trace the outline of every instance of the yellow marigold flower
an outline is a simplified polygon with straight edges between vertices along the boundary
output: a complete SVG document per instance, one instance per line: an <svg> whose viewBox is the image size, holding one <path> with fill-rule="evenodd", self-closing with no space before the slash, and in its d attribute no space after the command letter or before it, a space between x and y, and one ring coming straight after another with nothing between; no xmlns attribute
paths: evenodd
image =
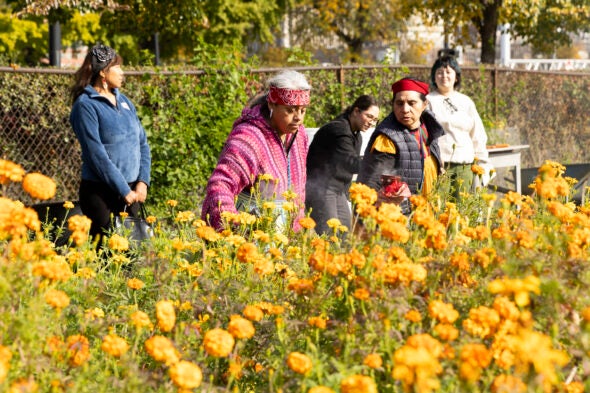
<svg viewBox="0 0 590 393"><path fill-rule="evenodd" d="M109 238L108 243L109 248L115 251L125 251L129 249L129 240L117 234L114 234Z"/></svg>
<svg viewBox="0 0 590 393"><path fill-rule="evenodd" d="M274 273L275 269L275 266L273 262L269 259L262 257L254 262L254 267L253 265L254 272L260 276L263 276L268 275Z"/></svg>
<svg viewBox="0 0 590 393"><path fill-rule="evenodd" d="M500 322L500 317L497 311L491 308L484 306L480 306L469 311L469 318L463 320L463 328L470 334L477 337L484 338L491 337L495 332Z"/></svg>
<svg viewBox="0 0 590 393"><path fill-rule="evenodd" d="M376 369L382 367L383 363L382 357L379 354L375 353L374 353L366 355L363 361L363 364L371 368Z"/></svg>
<svg viewBox="0 0 590 393"><path fill-rule="evenodd" d="M462 347L460 357L461 361L460 372L460 377L468 381L475 381L479 380L482 369L486 368L490 363L492 359L492 353L482 344L468 344Z"/></svg>
<svg viewBox="0 0 590 393"><path fill-rule="evenodd" d="M308 324L313 327L315 327L320 329L324 329L328 326L327 325L328 318L327 318L320 316L314 316L316 317L312 317L308 318Z"/></svg>
<svg viewBox="0 0 590 393"><path fill-rule="evenodd" d="M156 315L158 323L158 328L165 332L170 332L174 327L176 320L176 315L173 303L171 301L163 300L156 303Z"/></svg>
<svg viewBox="0 0 590 393"><path fill-rule="evenodd" d="M115 357L119 357L125 354L128 350L129 346L125 339L115 334L109 334L104 337L101 345L101 349L105 352Z"/></svg>
<svg viewBox="0 0 590 393"><path fill-rule="evenodd" d="M249 338L253 337L255 333L255 329L251 321L242 317L238 315L233 315L230 317L230 321L228 325L228 330L230 334L234 337L238 339Z"/></svg>
<svg viewBox="0 0 590 393"><path fill-rule="evenodd" d="M420 312L417 310L412 309L407 312L406 313L404 316L405 319L411 322L417 323L421 321L422 320L422 316Z"/></svg>
<svg viewBox="0 0 590 393"><path fill-rule="evenodd" d="M284 202L283 201L282 208L283 210L287 212L293 212L296 210L296 206L294 202L288 201Z"/></svg>
<svg viewBox="0 0 590 393"><path fill-rule="evenodd" d="M145 285L145 284L142 280L135 278L131 278L127 280L127 287L131 289L136 290L142 289Z"/></svg>
<svg viewBox="0 0 590 393"><path fill-rule="evenodd" d="M240 262L245 263L252 263L261 257L258 251L257 246L253 243L248 242L241 244L236 253L236 257Z"/></svg>
<svg viewBox="0 0 590 393"><path fill-rule="evenodd" d="M174 208L175 207L179 204L178 203L176 200L174 200L170 199L172 200L167 200L166 204L169 206Z"/></svg>
<svg viewBox="0 0 590 393"><path fill-rule="evenodd" d="M563 382L562 387L564 392L567 393L584 393L585 389L584 384L583 386L582 382L574 381L567 384Z"/></svg>
<svg viewBox="0 0 590 393"><path fill-rule="evenodd" d="M495 298L493 305L494 310L496 310L501 318L505 320L509 320L516 321L520 318L520 312L515 303L514 303L504 296L499 296Z"/></svg>
<svg viewBox="0 0 590 393"><path fill-rule="evenodd" d="M9 182L21 182L26 172L20 165L10 161L2 159L0 159L0 184L5 186Z"/></svg>
<svg viewBox="0 0 590 393"><path fill-rule="evenodd" d="M327 221L326 223L328 227L334 229L335 231L338 227L342 226L342 224L340 220L336 218L332 218L328 220Z"/></svg>
<svg viewBox="0 0 590 393"><path fill-rule="evenodd" d="M383 236L388 239L398 242L406 244L410 238L410 233L406 225L406 224L398 222L388 220L381 223L379 227Z"/></svg>
<svg viewBox="0 0 590 393"><path fill-rule="evenodd" d="M341 393L378 393L376 382L370 377L356 374L347 377L341 382L340 387Z"/></svg>
<svg viewBox="0 0 590 393"><path fill-rule="evenodd" d="M259 181L272 182L278 182L278 179L275 179L271 174L265 173L266 174L262 174L258 175L258 179Z"/></svg>
<svg viewBox="0 0 590 393"><path fill-rule="evenodd" d="M176 222L190 222L195 219L195 214L191 211L181 211L183 212L178 212L174 220Z"/></svg>
<svg viewBox="0 0 590 393"><path fill-rule="evenodd" d="M45 293L45 301L52 307L56 309L60 310L68 306L70 302L70 299L66 293L60 290L50 289Z"/></svg>
<svg viewBox="0 0 590 393"><path fill-rule="evenodd" d="M7 393L36 393L38 390L38 385L32 377L28 379L21 378L17 380L12 383Z"/></svg>
<svg viewBox="0 0 590 393"><path fill-rule="evenodd" d="M145 218L145 219L147 223L151 225L155 223L157 220L156 216L150 215Z"/></svg>
<svg viewBox="0 0 590 393"><path fill-rule="evenodd" d="M153 327L153 325L149 317L145 312L141 311L137 311L133 312L130 316L131 321L138 331L142 328L147 327L151 330Z"/></svg>
<svg viewBox="0 0 590 393"><path fill-rule="evenodd" d="M177 363L180 359L180 355L174 346L171 340L165 337L156 335L152 337L145 341L144 345L146 350L151 357L156 361L163 362L167 365L172 365Z"/></svg>
<svg viewBox="0 0 590 393"><path fill-rule="evenodd" d="M200 367L193 363L188 361L179 361L170 367L169 371L169 375L174 384L181 389L191 390L200 386L202 381L203 376Z"/></svg>
<svg viewBox="0 0 590 393"><path fill-rule="evenodd" d="M283 191L282 195L285 200L290 201L294 201L298 198L298 194L292 191L292 190L288 190L284 192Z"/></svg>
<svg viewBox="0 0 590 393"><path fill-rule="evenodd" d="M288 237L281 233L275 233L273 237L273 239L277 244L281 244L285 245L289 244L289 240Z"/></svg>
<svg viewBox="0 0 590 393"><path fill-rule="evenodd" d="M215 229L209 226L201 226L196 229L197 236L202 239L207 241L214 242L219 240L223 237L220 234L215 231Z"/></svg>
<svg viewBox="0 0 590 393"><path fill-rule="evenodd" d="M527 386L523 381L516 377L509 375L501 374L496 376L491 386L491 393L525 393L527 390Z"/></svg>
<svg viewBox="0 0 590 393"><path fill-rule="evenodd" d="M89 343L88 339L82 335L72 335L67 338L65 343L66 349L68 356L70 366L76 367L83 364L90 358Z"/></svg>
<svg viewBox="0 0 590 393"><path fill-rule="evenodd" d="M69 210L74 208L75 207L73 203L70 201L65 201L63 205L64 208Z"/></svg>
<svg viewBox="0 0 590 393"><path fill-rule="evenodd" d="M76 276L85 279L90 279L95 277L96 276L96 272L91 268L87 267L83 267L76 272Z"/></svg>
<svg viewBox="0 0 590 393"><path fill-rule="evenodd" d="M311 388L310 388L307 393L335 393L333 390L327 387L323 386L316 386Z"/></svg>
<svg viewBox="0 0 590 393"><path fill-rule="evenodd" d="M242 312L244 316L248 319L252 321L260 321L264 317L264 313L263 312L259 307L251 305L247 305Z"/></svg>
<svg viewBox="0 0 590 393"><path fill-rule="evenodd" d="M233 336L228 332L220 328L216 328L208 331L205 335L203 341L203 345L206 352L210 355L216 357L227 357L232 352L235 342Z"/></svg>
<svg viewBox="0 0 590 393"><path fill-rule="evenodd" d="M287 360L287 364L290 369L295 372L299 374L305 374L309 372L312 368L312 362L310 358L306 355L302 353L298 352L291 352L288 356Z"/></svg>
<svg viewBox="0 0 590 393"><path fill-rule="evenodd" d="M91 220L87 217L83 215L74 215L68 218L68 229L73 232L75 231L86 232L90 231L91 224Z"/></svg>
<svg viewBox="0 0 590 393"><path fill-rule="evenodd" d="M262 203L262 209L264 210L273 212L276 208L276 203L275 203L271 201L266 201Z"/></svg>
<svg viewBox="0 0 590 393"><path fill-rule="evenodd" d="M42 174L38 173L29 173L23 178L22 185L24 190L33 198L44 200L50 199L54 197L56 192L56 183L50 178Z"/></svg>
<svg viewBox="0 0 590 393"><path fill-rule="evenodd" d="M310 217L303 217L299 219L299 223L303 229L311 229L315 228L316 224L314 220Z"/></svg>
<svg viewBox="0 0 590 393"><path fill-rule="evenodd" d="M351 183L351 187L349 189L350 197L352 202L357 205L373 205L377 202L378 196L376 190L366 185L359 183Z"/></svg>
<svg viewBox="0 0 590 393"><path fill-rule="evenodd" d="M94 320L100 319L104 318L105 314L103 310L100 308L96 307L94 308L85 310L85 316L87 319Z"/></svg>
<svg viewBox="0 0 590 393"><path fill-rule="evenodd" d="M453 305L449 303L445 303L438 300L434 300L430 302L428 307L430 316L435 319L443 323L452 324L458 319L459 315L458 311L455 310Z"/></svg>

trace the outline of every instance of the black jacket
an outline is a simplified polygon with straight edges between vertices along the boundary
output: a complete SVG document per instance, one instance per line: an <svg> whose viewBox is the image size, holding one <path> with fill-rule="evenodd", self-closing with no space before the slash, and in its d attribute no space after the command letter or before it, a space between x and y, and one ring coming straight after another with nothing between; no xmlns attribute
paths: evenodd
<svg viewBox="0 0 590 393"><path fill-rule="evenodd" d="M378 190L381 188L381 175L385 173L397 173L407 183L412 194L417 194L422 186L424 166L418 144L413 136L405 126L398 122L393 113L390 113L377 127L368 143L357 181ZM443 168L437 139L444 134L443 128L436 120L432 112L427 110L422 113L421 120L428 132L428 138L426 142L430 152L439 163L439 168ZM370 152L375 140L382 133L394 142L397 151L395 155L376 151Z"/></svg>
<svg viewBox="0 0 590 393"><path fill-rule="evenodd" d="M315 135L309 149L307 159L307 172L306 195L311 195L323 192L327 188L340 192L348 192L352 178L360 170L360 151L362 143L360 132L353 132L350 125L347 115L343 113L335 119L321 127Z"/></svg>

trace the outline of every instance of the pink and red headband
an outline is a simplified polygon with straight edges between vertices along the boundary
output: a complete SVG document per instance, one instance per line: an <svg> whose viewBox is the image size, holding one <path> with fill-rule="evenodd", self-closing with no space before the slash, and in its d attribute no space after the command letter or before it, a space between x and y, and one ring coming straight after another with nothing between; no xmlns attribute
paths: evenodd
<svg viewBox="0 0 590 393"><path fill-rule="evenodd" d="M392 84L392 90L394 94L401 91L415 91L422 94L427 95L429 92L429 88L428 84L417 80L411 79L402 79Z"/></svg>
<svg viewBox="0 0 590 393"><path fill-rule="evenodd" d="M279 88L274 86L270 86L269 92L267 98L268 102L280 105L293 106L299 106L308 105L310 102L310 90L296 90L283 88Z"/></svg>

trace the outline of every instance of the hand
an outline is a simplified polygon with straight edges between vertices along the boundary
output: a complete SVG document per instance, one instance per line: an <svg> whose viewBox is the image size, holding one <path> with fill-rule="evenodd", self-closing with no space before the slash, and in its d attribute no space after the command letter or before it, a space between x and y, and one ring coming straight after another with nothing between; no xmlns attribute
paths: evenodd
<svg viewBox="0 0 590 393"><path fill-rule="evenodd" d="M147 197L147 188L148 188L146 184L142 182L138 182L135 187L135 191L137 195L137 202L144 203Z"/></svg>
<svg viewBox="0 0 590 393"><path fill-rule="evenodd" d="M128 206L132 204L138 200L138 194L134 191L133 190L129 192L124 198L125 201Z"/></svg>
<svg viewBox="0 0 590 393"><path fill-rule="evenodd" d="M400 182L391 187L386 187L378 191L378 201L382 203L393 203L398 204L402 203L405 198L408 198L412 195L406 182Z"/></svg>

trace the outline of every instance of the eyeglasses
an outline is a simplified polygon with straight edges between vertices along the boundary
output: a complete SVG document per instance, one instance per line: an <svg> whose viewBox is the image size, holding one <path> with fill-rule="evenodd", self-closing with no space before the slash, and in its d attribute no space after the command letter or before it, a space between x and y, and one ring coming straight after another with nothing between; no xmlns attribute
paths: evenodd
<svg viewBox="0 0 590 393"><path fill-rule="evenodd" d="M361 112L363 116L369 120L372 124L375 124L378 120L378 118L367 112Z"/></svg>

